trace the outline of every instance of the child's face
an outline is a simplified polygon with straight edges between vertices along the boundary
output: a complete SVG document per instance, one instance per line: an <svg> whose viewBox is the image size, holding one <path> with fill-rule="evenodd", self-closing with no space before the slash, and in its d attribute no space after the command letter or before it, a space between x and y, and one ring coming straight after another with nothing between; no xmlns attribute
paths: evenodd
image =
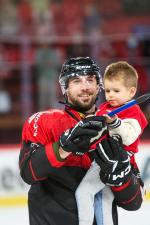
<svg viewBox="0 0 150 225"><path fill-rule="evenodd" d="M124 104L128 101L132 99L134 96L136 92L136 88L134 87L130 87L130 88L125 86L123 81L122 79L118 80L119 79L114 79L110 80L106 79L104 81L105 95L106 101L108 101L112 107L117 107Z"/></svg>

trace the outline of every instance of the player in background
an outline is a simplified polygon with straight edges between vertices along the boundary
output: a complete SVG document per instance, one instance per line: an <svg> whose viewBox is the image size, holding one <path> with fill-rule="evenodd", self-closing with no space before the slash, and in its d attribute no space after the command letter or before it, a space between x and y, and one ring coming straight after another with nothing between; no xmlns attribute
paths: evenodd
<svg viewBox="0 0 150 225"><path fill-rule="evenodd" d="M19 157L19 161L20 173L23 180L31 186L28 195L29 220L31 225L63 225L65 224L78 225L78 218L76 201L75 196L75 191L91 164L91 157L89 151L91 145L103 135L102 131L106 129L104 117L99 116L95 116L96 108L95 104L101 85L101 76L99 68L95 62L88 57L78 57L66 60L62 67L59 79L60 84L64 98L64 110L52 109L36 113L26 120L22 132L22 145ZM119 153L126 152L118 142L112 138L107 138L100 143L104 151L100 151L99 145L97 145L98 150L97 160L102 169L101 169L108 185L107 200L109 204L105 212L112 222L113 225L118 225L117 218L117 214L116 205L128 210L135 210L139 209L142 203L142 198L141 185L133 170L131 169L127 154L122 157ZM112 163L114 160L118 163L114 169L110 167L110 162L103 162L102 158L107 154ZM102 211L99 211L98 214L102 220L104 216ZM118 189L117 185L118 182L123 184ZM113 176L117 176L116 180L109 179ZM130 167L130 171L127 175L125 171ZM122 177L119 176L120 172L124 173ZM112 153L115 151L118 158ZM94 115L87 118L85 117L88 115ZM94 221L93 225L99 224ZM109 172L107 168L109 165Z"/></svg>
<svg viewBox="0 0 150 225"><path fill-rule="evenodd" d="M109 136L114 136L118 135L121 137L124 148L127 151L130 158L131 165L134 169L137 175L140 173L136 164L134 155L138 150L139 139L143 131L147 124L147 121L143 113L138 105L134 105L134 106L123 111L112 117L108 117L107 113L121 106L131 100L135 95L137 91L138 81L138 76L137 72L131 65L124 61L118 61L120 62L113 63L106 67L104 74L104 86L106 102L100 105L96 113L97 116L105 116L109 132ZM106 181L98 164L94 160L92 164L76 191L76 196L78 208L79 220L79 225L92 225L94 218L94 199L96 194L102 189L103 200L102 205L102 209L105 213L108 207L107 202L107 188L105 188ZM105 216L103 225L112 225L112 222L109 217ZM99 174L101 174L101 178L100 180ZM99 144L100 149L102 144ZM119 186L122 185L121 183L117 185Z"/></svg>

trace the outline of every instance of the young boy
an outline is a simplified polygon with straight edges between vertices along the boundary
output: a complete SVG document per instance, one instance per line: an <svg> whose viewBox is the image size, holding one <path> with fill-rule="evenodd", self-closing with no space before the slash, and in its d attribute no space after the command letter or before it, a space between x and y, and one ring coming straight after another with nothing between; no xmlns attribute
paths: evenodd
<svg viewBox="0 0 150 225"><path fill-rule="evenodd" d="M98 109L96 115L101 116L102 115L106 117L106 122L108 126L109 134L111 136L116 134L121 136L123 145L125 150L129 153L131 164L138 170L135 160L134 155L138 150L139 139L143 131L147 124L147 121L139 106L134 104L134 106L123 111L112 117L108 117L107 113L131 100L135 95L137 90L138 76L137 72L131 65L124 61L118 61L120 62L113 63L106 67L104 74L104 85L106 102L101 105ZM94 198L97 193L102 189L103 200L103 204L105 201L105 190L104 185L100 179L99 172L100 174L100 168L94 160L91 166L76 191L76 197L78 209L79 225L92 225L94 217ZM104 225L111 225L108 220L106 215L104 221ZM104 207L105 203L101 206Z"/></svg>

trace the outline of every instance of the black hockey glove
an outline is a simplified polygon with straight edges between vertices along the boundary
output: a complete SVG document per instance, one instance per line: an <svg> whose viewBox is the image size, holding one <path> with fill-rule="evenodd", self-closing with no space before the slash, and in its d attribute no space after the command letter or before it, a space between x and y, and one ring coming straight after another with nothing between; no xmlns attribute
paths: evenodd
<svg viewBox="0 0 150 225"><path fill-rule="evenodd" d="M69 129L63 133L60 137L60 142L59 140L60 145L65 151L74 153L74 154L78 155L82 155L86 152L89 151L90 145L92 145L95 140L95 137L100 136L98 135L100 131L100 129L101 131L104 125L104 118L94 116L86 118L84 121L81 121L78 123L73 128Z"/></svg>
<svg viewBox="0 0 150 225"><path fill-rule="evenodd" d="M98 141L101 137L105 135L108 131L105 121L106 121L106 118L102 116L90 116L86 117L83 121L84 123L88 123L90 127L90 124L97 129L98 133L97 135L92 138L91 137L90 143L92 144Z"/></svg>
<svg viewBox="0 0 150 225"><path fill-rule="evenodd" d="M95 160L99 165L101 169L100 172L100 177L103 183L104 183L111 186L120 186L125 182L127 181L130 175L131 167L130 162L130 158L128 154L123 148L121 141L120 142L121 138L119 140L114 137L110 137L110 138L102 140L102 142L98 144L95 153L96 153L95 158Z"/></svg>

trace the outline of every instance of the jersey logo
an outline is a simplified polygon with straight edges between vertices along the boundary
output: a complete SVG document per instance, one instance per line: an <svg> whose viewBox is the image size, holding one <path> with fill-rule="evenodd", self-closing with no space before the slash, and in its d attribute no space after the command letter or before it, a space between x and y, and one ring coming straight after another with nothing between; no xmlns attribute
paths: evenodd
<svg viewBox="0 0 150 225"><path fill-rule="evenodd" d="M54 109L50 110L39 112L36 113L31 116L28 121L29 123L30 124L33 120L33 125L34 131L33 136L37 136L38 132L38 127L39 127L38 123L39 119L41 116L41 115L46 114L52 114L58 112L62 114L63 114L65 113L61 110L57 109Z"/></svg>

